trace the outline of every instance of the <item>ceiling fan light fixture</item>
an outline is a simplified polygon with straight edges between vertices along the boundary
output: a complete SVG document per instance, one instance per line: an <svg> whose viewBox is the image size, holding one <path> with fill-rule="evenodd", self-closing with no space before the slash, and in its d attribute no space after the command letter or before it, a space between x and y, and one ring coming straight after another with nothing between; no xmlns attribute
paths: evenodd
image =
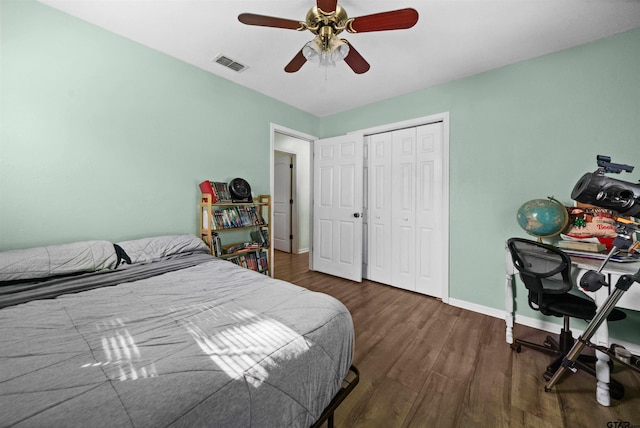
<svg viewBox="0 0 640 428"><path fill-rule="evenodd" d="M329 49L331 53L332 61L337 62L343 60L349 53L349 45L334 35L329 39Z"/></svg>
<svg viewBox="0 0 640 428"><path fill-rule="evenodd" d="M302 54L308 62L317 62L321 66L335 66L337 62L342 61L349 54L349 45L334 35L329 38L326 49L323 46L322 38L318 36L304 45L302 49Z"/></svg>
<svg viewBox="0 0 640 428"><path fill-rule="evenodd" d="M316 38L308 42L304 45L302 49L302 53L306 60L310 62L318 62L320 58L321 48L317 44Z"/></svg>

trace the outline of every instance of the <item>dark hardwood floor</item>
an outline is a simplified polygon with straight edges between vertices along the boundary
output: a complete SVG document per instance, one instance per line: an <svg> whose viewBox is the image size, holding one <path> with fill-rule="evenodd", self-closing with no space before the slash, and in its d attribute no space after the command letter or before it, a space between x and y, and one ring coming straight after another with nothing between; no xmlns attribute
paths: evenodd
<svg viewBox="0 0 640 428"><path fill-rule="evenodd" d="M276 252L274 267L275 276L312 290L327 293L342 301L352 314L356 335L354 362L360 372L360 382L335 413L335 426L340 428L363 427L537 427L640 427L640 375L616 365L612 375L626 387L625 397L608 408L597 404L595 397L595 380L583 372L566 376L548 393L544 392L543 372L552 357L525 348L521 353L514 353L505 341L505 324L503 320L447 305L436 299L369 281L357 283L308 270L308 254L294 255ZM516 325L515 336L542 343L547 333L526 327Z"/></svg>

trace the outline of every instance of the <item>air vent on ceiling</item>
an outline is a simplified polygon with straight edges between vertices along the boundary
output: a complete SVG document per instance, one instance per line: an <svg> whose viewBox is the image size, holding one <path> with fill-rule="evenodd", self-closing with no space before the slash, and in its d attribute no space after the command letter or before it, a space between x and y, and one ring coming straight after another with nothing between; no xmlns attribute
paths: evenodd
<svg viewBox="0 0 640 428"><path fill-rule="evenodd" d="M221 54L216 57L213 61L228 68L237 72L241 72L248 68L248 67L229 58Z"/></svg>

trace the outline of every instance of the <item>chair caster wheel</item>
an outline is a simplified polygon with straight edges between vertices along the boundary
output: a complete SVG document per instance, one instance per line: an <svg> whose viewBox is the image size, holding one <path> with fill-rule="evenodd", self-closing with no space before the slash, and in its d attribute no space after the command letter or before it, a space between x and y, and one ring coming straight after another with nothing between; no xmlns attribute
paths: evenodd
<svg viewBox="0 0 640 428"><path fill-rule="evenodd" d="M553 376L555 373L556 372L546 371L543 376L544 380L548 382Z"/></svg>

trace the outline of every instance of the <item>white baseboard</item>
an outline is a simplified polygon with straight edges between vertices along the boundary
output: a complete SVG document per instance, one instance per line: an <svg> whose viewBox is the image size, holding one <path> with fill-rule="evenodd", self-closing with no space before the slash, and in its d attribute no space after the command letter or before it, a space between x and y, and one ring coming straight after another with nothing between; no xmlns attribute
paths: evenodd
<svg viewBox="0 0 640 428"><path fill-rule="evenodd" d="M303 249L298 249L297 254L309 253L307 252L309 252L309 248L301 248Z"/></svg>
<svg viewBox="0 0 640 428"><path fill-rule="evenodd" d="M505 317L505 311L469 302L452 298L449 298L449 304L453 306L458 307L469 310L475 312L494 317L504 319Z"/></svg>
<svg viewBox="0 0 640 428"><path fill-rule="evenodd" d="M559 334L563 325L530 317L523 316L516 313L514 323L545 331L555 334ZM475 312L501 319L506 319L505 311L461 300L450 298L449 303L450 305ZM615 343L624 347L635 355L640 355L640 344L636 344L613 338L609 341ZM571 329L575 338L581 335L585 331L572 328Z"/></svg>

